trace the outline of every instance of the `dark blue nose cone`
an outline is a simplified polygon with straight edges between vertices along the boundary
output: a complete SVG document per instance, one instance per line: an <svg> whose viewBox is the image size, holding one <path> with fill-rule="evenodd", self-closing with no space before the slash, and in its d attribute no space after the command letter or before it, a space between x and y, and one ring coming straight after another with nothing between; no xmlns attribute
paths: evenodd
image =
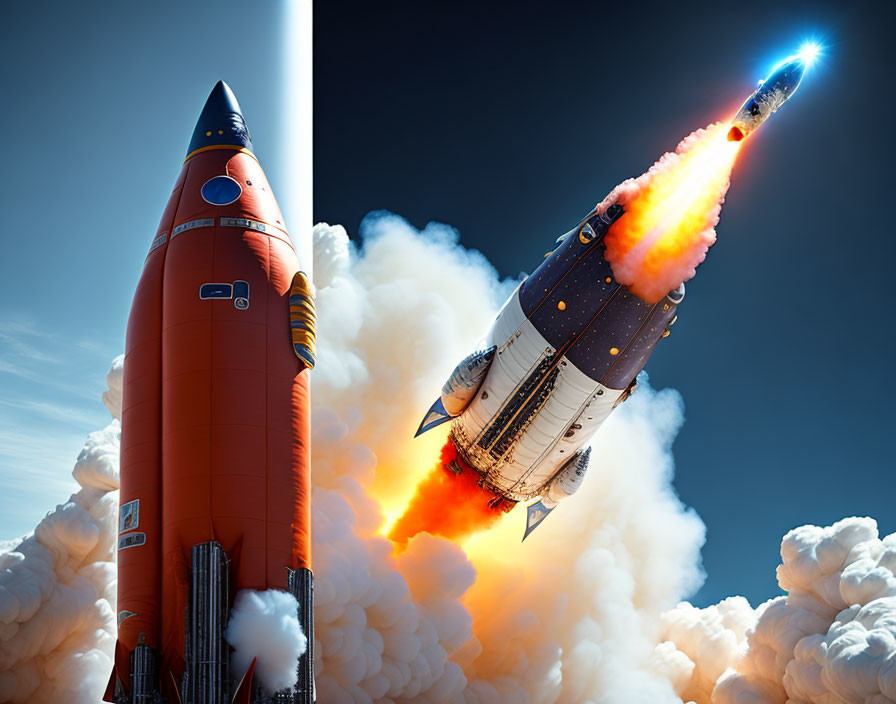
<svg viewBox="0 0 896 704"><path fill-rule="evenodd" d="M252 150L250 135L239 105L231 89L222 81L218 81L209 96L197 122L187 153L188 157L198 150L211 146L230 146Z"/></svg>

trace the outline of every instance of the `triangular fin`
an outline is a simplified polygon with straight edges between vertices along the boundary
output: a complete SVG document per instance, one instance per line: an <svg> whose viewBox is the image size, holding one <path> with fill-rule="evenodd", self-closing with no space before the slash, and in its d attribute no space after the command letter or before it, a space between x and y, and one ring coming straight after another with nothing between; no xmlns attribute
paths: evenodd
<svg viewBox="0 0 896 704"><path fill-rule="evenodd" d="M251 663L247 671L239 682L232 700L232 704L251 704L252 698L252 684L257 658L254 658Z"/></svg>
<svg viewBox="0 0 896 704"><path fill-rule="evenodd" d="M416 437L429 430L453 418L446 410L440 397L431 407L425 416L418 429L414 437Z"/></svg>
<svg viewBox="0 0 896 704"><path fill-rule="evenodd" d="M180 689L177 684L176 679L172 671L169 670L169 676L171 687L171 691L175 700L173 704L183 704Z"/></svg>
<svg viewBox="0 0 896 704"><path fill-rule="evenodd" d="M556 506L547 508L540 499L527 507L527 523L525 532L522 541L524 541L541 523Z"/></svg>

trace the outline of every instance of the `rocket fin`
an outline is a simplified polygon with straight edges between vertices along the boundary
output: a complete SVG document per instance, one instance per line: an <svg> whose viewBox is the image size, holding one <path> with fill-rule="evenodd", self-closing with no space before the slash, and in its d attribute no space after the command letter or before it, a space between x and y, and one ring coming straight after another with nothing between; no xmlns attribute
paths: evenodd
<svg viewBox="0 0 896 704"><path fill-rule="evenodd" d="M232 704L251 704L252 698L252 684L257 658L253 658L248 670L240 681L237 687L234 695L232 699Z"/></svg>
<svg viewBox="0 0 896 704"><path fill-rule="evenodd" d="M453 418L446 410L440 396L432 405L417 430L414 437L416 437L429 430Z"/></svg>
<svg viewBox="0 0 896 704"><path fill-rule="evenodd" d="M180 689L177 685L176 679L173 672L169 670L169 676L171 688L170 691L173 695L173 704L183 704Z"/></svg>
<svg viewBox="0 0 896 704"><path fill-rule="evenodd" d="M118 696L124 692L124 685L119 676L118 675L117 668L113 663L113 668L101 701L108 702L114 702L118 701Z"/></svg>
<svg viewBox="0 0 896 704"><path fill-rule="evenodd" d="M116 641L114 652L113 666L109 681L105 690L102 701L109 702L113 702L118 701L117 697L129 694L128 677L129 674L127 670L120 674L119 671L119 664L123 668L128 666L129 662L129 655L120 641Z"/></svg>
<svg viewBox="0 0 896 704"><path fill-rule="evenodd" d="M556 506L548 507L540 500L527 507L527 523L525 532L522 541L524 541L541 523Z"/></svg>
<svg viewBox="0 0 896 704"><path fill-rule="evenodd" d="M469 355L457 365L441 389L440 397L431 407L418 428L415 437L432 428L460 415L470 404L482 385L497 351L497 347L493 346L487 349L475 351Z"/></svg>

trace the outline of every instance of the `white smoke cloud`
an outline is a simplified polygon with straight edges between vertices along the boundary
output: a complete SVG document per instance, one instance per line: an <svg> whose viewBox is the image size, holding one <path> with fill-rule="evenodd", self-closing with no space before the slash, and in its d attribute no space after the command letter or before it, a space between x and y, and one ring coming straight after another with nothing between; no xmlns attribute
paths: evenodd
<svg viewBox="0 0 896 704"><path fill-rule="evenodd" d="M710 702L712 691L718 679L726 670L737 665L746 653L746 634L756 624L756 614L746 599L736 596L724 600L717 605L701 609L684 602L662 615L661 643L656 648L657 667L672 681L675 690L685 701Z"/></svg>
<svg viewBox="0 0 896 704"><path fill-rule="evenodd" d="M300 656L307 650L307 640L301 629L298 618L298 604L294 596L287 592L273 589L262 591L244 589L237 593L224 637L234 649L232 656L232 668L237 681L247 671L253 660L256 660L255 676L267 691L272 693L294 686L297 680L297 663Z"/></svg>
<svg viewBox="0 0 896 704"><path fill-rule="evenodd" d="M829 527L804 526L787 533L781 544L782 563L777 570L779 585L789 594L769 601L760 610L756 626L748 636L749 650L741 663L719 681L713 694L713 704L745 704L756 701L832 704L883 704L896 701L896 576L896 534L879 539L876 522L869 518L846 518Z"/></svg>
<svg viewBox="0 0 896 704"><path fill-rule="evenodd" d="M679 701L667 679L655 672L653 651L660 627L660 616L699 583L698 551L703 539L703 523L682 507L671 488L671 443L682 420L681 399L673 392L653 392L645 385L609 422L597 441L594 467L582 490L521 545L523 517L519 509L494 529L462 546L423 534L410 540L407 551L396 557L383 534L383 512L409 498L414 483L435 462L442 437L424 447L412 439L419 418L456 362L467 354L487 328L514 283L501 283L482 257L459 250L453 230L433 224L418 233L396 216L380 215L365 222L361 249L349 244L342 227L317 226L315 279L319 311L320 361L313 377L314 421L313 456L318 690L322 702L414 701L425 702Z"/></svg>
<svg viewBox="0 0 896 704"><path fill-rule="evenodd" d="M846 518L829 527L803 526L788 532L781 545L782 562L777 571L779 585L788 593L760 605L754 612L737 596L703 610L684 604L663 616L665 641L657 647L657 656L672 679L679 678L677 691L701 704L888 704L896 699L896 534L879 539L876 522L869 518Z"/></svg>
<svg viewBox="0 0 896 704"><path fill-rule="evenodd" d="M0 701L38 704L63 701L94 704L102 694L111 668L116 629L115 555L118 511L117 486L122 359L117 358L107 378L109 390L102 396L114 419L104 430L90 434L72 473L83 488L48 514L27 538L0 546Z"/></svg>
<svg viewBox="0 0 896 704"><path fill-rule="evenodd" d="M673 491L671 445L683 418L681 398L673 391L653 391L645 382L599 431L586 484L521 545L523 518L519 509L462 546L421 533L399 554L382 534L436 458L444 435L411 439L420 417L456 362L474 346L515 282L501 282L482 256L458 248L454 230L432 224L419 233L394 215L380 214L365 221L361 247L350 243L343 228L320 225L314 231L320 342L318 367L313 372L312 442L316 668L319 701L334 704L670 703L882 704L893 700L896 536L880 540L871 519L847 519L829 528L802 527L784 537L779 582L788 593L753 610L738 597L702 610L679 602L700 584L699 550L705 529L697 516L683 507ZM74 471L83 489L43 520L31 537L0 548L0 701L96 703L106 683L114 640L114 549L119 427L117 421L89 438ZM121 362L115 361L104 400L117 419L120 411Z"/></svg>

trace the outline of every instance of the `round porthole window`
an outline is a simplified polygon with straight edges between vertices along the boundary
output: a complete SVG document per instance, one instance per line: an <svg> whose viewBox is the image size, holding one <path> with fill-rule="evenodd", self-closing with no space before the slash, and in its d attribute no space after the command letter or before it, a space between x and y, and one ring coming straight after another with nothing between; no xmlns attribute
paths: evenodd
<svg viewBox="0 0 896 704"><path fill-rule="evenodd" d="M588 244L595 239L596 234L590 224L586 223L582 227L579 233L579 238L581 243Z"/></svg>
<svg viewBox="0 0 896 704"><path fill-rule="evenodd" d="M238 199L242 193L242 189L238 182L229 176L219 175L208 180L201 188L201 194L204 200L211 204L221 206L231 204Z"/></svg>

